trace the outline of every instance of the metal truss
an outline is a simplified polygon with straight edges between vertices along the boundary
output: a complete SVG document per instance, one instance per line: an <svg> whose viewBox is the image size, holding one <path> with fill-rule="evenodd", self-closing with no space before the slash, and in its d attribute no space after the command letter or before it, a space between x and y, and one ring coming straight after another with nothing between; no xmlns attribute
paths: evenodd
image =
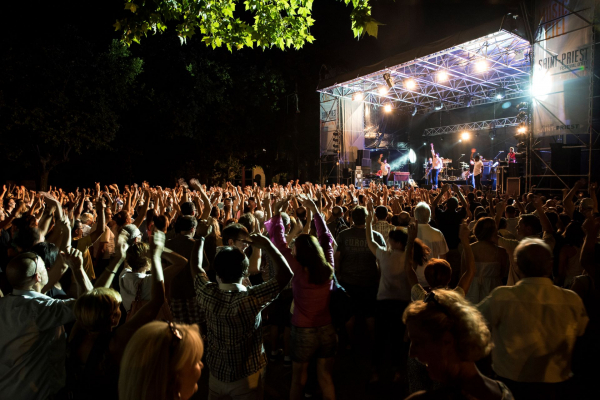
<svg viewBox="0 0 600 400"><path fill-rule="evenodd" d="M504 127L509 126L517 126L520 124L516 116L514 117L502 118L484 121L466 123L425 129L423 136L435 136L453 133L461 131L469 131L484 130Z"/></svg>
<svg viewBox="0 0 600 400"><path fill-rule="evenodd" d="M397 65L326 88L318 91L335 96L350 98L356 93L362 93L362 101L379 106L390 103L395 108L424 113L442 107L446 110L494 102L523 96L529 87L530 61L531 45L527 40L504 30L500 30L494 33L460 45ZM385 92L384 88L389 88L383 74L390 74L392 86Z"/></svg>

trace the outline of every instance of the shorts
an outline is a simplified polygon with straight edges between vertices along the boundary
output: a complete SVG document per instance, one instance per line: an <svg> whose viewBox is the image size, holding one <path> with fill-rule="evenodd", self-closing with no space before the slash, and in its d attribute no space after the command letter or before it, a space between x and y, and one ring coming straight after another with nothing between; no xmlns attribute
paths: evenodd
<svg viewBox="0 0 600 400"><path fill-rule="evenodd" d="M315 328L305 328L297 327L292 325L291 336L291 357L294 362L309 362L313 357L320 358L329 358L334 357L337 351L338 339L335 329L332 324Z"/></svg>
<svg viewBox="0 0 600 400"><path fill-rule="evenodd" d="M340 282L340 284L346 291L350 297L355 316L366 318L374 317L377 309L377 296L378 288L377 286L365 287L347 284Z"/></svg>

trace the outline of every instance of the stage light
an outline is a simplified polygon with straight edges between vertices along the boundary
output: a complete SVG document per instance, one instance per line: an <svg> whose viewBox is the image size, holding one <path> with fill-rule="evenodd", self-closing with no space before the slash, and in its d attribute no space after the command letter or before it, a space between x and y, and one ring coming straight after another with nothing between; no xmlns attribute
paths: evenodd
<svg viewBox="0 0 600 400"><path fill-rule="evenodd" d="M461 133L461 138L462 140L466 140L470 139L470 133L466 131Z"/></svg>
<svg viewBox="0 0 600 400"><path fill-rule="evenodd" d="M424 147L427 143L425 142L423 143Z"/></svg>
<svg viewBox="0 0 600 400"><path fill-rule="evenodd" d="M459 139L458 142L462 142L462 139Z"/></svg>
<svg viewBox="0 0 600 400"><path fill-rule="evenodd" d="M434 109L437 111L441 110L443 108L443 104L440 100L439 102L435 102L434 105Z"/></svg>
<svg viewBox="0 0 600 400"><path fill-rule="evenodd" d="M414 116L416 115L418 110L416 106L415 106L413 111L411 115Z"/></svg>
<svg viewBox="0 0 600 400"><path fill-rule="evenodd" d="M378 90L379 94L382 95L386 95L388 93L389 89L385 86L380 86Z"/></svg>
<svg viewBox="0 0 600 400"><path fill-rule="evenodd" d="M384 107L384 111L388 113L392 111L392 108L391 104L386 104Z"/></svg>
<svg viewBox="0 0 600 400"><path fill-rule="evenodd" d="M416 87L417 86L415 81L411 79L407 79L404 83L405 88L409 90L414 90Z"/></svg>
<svg viewBox="0 0 600 400"><path fill-rule="evenodd" d="M522 127L524 126L520 127L519 127L517 131L518 133L522 134L526 133L526 129L527 131L526 127Z"/></svg>
<svg viewBox="0 0 600 400"><path fill-rule="evenodd" d="M488 63L484 60L480 60L476 62L475 67L478 72L485 72L488 68Z"/></svg>
<svg viewBox="0 0 600 400"><path fill-rule="evenodd" d="M438 79L438 81L446 81L448 79L448 75L446 71L442 70L440 71L439 71L437 75Z"/></svg>
<svg viewBox="0 0 600 400"><path fill-rule="evenodd" d="M410 163L415 163L416 161L416 152L415 154L414 150L410 149L409 152L408 158Z"/></svg>
<svg viewBox="0 0 600 400"><path fill-rule="evenodd" d="M364 97L362 92L357 92L353 94L353 100L356 101L362 101Z"/></svg>
<svg viewBox="0 0 600 400"><path fill-rule="evenodd" d="M385 73L383 76L383 78L385 81L387 85L390 89L394 86L394 82L393 79L389 73Z"/></svg>
<svg viewBox="0 0 600 400"><path fill-rule="evenodd" d="M504 88L501 88L496 91L496 99L502 99L506 96L506 92Z"/></svg>

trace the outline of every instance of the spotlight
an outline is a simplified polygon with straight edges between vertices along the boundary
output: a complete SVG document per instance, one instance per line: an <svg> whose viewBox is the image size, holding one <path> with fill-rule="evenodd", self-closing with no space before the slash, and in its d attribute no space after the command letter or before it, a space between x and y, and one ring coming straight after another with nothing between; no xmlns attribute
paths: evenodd
<svg viewBox="0 0 600 400"><path fill-rule="evenodd" d="M384 75L383 73L383 78L385 81L387 85L390 89L394 86L394 82L393 79L389 73L385 73Z"/></svg>
<svg viewBox="0 0 600 400"><path fill-rule="evenodd" d="M439 71L437 75L438 79L438 81L446 81L448 79L448 75L446 71L442 70L440 71Z"/></svg>
<svg viewBox="0 0 600 400"><path fill-rule="evenodd" d="M386 104L384 107L384 111L388 113L392 111L392 108L391 104Z"/></svg>
<svg viewBox="0 0 600 400"><path fill-rule="evenodd" d="M409 90L414 90L416 87L417 86L415 81L411 79L409 79L404 82L404 84L405 88Z"/></svg>
<svg viewBox="0 0 600 400"><path fill-rule="evenodd" d="M469 140L470 138L470 133L466 131L461 133L461 139L464 140Z"/></svg>
<svg viewBox="0 0 600 400"><path fill-rule="evenodd" d="M462 142L462 139L459 139L458 142Z"/></svg>
<svg viewBox="0 0 600 400"><path fill-rule="evenodd" d="M439 102L435 102L434 105L434 109L437 111L441 110L443 108L443 104L440 100Z"/></svg>
<svg viewBox="0 0 600 400"><path fill-rule="evenodd" d="M416 161L416 152L415 154L414 150L411 149L409 150L408 159L410 163L415 163Z"/></svg>
<svg viewBox="0 0 600 400"><path fill-rule="evenodd" d="M413 111L411 115L414 116L416 115L418 110L416 106L415 106Z"/></svg>
<svg viewBox="0 0 600 400"><path fill-rule="evenodd" d="M476 62L475 67L478 72L484 72L488 69L488 65L487 61L483 60L480 60Z"/></svg>
<svg viewBox="0 0 600 400"><path fill-rule="evenodd" d="M463 102L466 107L471 107L472 103L472 96L470 95L465 95L463 98Z"/></svg>
<svg viewBox="0 0 600 400"><path fill-rule="evenodd" d="M353 100L356 101L362 101L364 97L362 92L357 92L353 94Z"/></svg>
<svg viewBox="0 0 600 400"><path fill-rule="evenodd" d="M424 147L427 143L425 142L423 143Z"/></svg>
<svg viewBox="0 0 600 400"><path fill-rule="evenodd" d="M385 95L387 94L389 90L388 87L384 86L380 86L378 90L379 94L381 95Z"/></svg>
<svg viewBox="0 0 600 400"><path fill-rule="evenodd" d="M519 134L523 134L526 133L526 127L522 126L520 127L519 127L517 131Z"/></svg>
<svg viewBox="0 0 600 400"><path fill-rule="evenodd" d="M503 88L501 88L496 91L496 99L503 99L506 95L506 90Z"/></svg>

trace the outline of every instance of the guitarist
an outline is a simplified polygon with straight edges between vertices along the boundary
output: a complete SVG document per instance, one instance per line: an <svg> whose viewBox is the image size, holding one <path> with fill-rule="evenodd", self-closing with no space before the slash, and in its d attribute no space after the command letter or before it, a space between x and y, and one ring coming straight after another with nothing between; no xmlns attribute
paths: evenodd
<svg viewBox="0 0 600 400"><path fill-rule="evenodd" d="M431 174L433 166L432 158L430 157L429 156L425 172L425 175L427 180L427 184L432 184L432 174Z"/></svg>

